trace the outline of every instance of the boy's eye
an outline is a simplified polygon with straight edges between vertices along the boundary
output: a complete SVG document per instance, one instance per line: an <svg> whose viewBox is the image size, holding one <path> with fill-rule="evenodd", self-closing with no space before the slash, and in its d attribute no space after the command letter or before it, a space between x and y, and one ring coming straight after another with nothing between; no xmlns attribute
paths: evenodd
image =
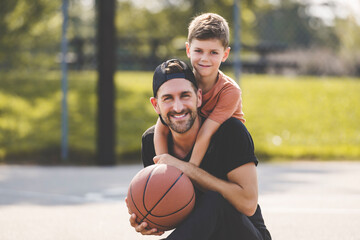
<svg viewBox="0 0 360 240"><path fill-rule="evenodd" d="M200 53L201 51L202 50L196 49L195 52Z"/></svg>
<svg viewBox="0 0 360 240"><path fill-rule="evenodd" d="M219 53L218 52L212 51L211 53L215 55Z"/></svg>

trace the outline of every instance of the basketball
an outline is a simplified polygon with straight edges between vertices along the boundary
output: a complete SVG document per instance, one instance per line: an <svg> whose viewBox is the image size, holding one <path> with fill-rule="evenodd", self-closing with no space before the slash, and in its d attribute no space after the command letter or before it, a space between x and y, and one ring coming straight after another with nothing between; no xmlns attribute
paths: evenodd
<svg viewBox="0 0 360 240"><path fill-rule="evenodd" d="M195 195L194 188L189 178L178 169L172 166L164 164L154 164L143 169L136 174L132 180L129 187L127 196L129 209L136 214L138 223L147 222L149 229L156 228L160 231L166 231L174 228L187 217L194 207L195 201Z"/></svg>

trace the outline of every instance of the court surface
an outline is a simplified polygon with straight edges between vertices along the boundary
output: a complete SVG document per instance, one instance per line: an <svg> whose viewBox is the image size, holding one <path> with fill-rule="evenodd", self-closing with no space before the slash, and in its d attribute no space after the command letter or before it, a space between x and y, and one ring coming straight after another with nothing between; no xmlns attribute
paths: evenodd
<svg viewBox="0 0 360 240"><path fill-rule="evenodd" d="M135 173L143 167L140 164L102 168L94 167L58 167L12 166L0 165L0 240L76 240L80 239L93 240L117 240L138 240L142 239L153 240L162 238L158 237L141 236L130 227L128 220L129 216L124 201L128 185ZM260 163L258 167L259 189L259 202L261 206L266 224L275 240L360 240L359 228L360 224L360 162L321 162L299 161L300 162L274 163Z"/></svg>

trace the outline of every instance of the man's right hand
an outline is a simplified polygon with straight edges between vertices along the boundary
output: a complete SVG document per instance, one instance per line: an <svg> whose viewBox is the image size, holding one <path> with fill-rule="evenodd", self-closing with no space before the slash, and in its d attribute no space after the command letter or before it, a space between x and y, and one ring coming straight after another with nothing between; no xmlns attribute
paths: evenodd
<svg viewBox="0 0 360 240"><path fill-rule="evenodd" d="M134 227L135 231L140 233L143 235L154 235L159 236L163 234L164 233L163 231L159 231L155 228L149 229L147 229L148 224L145 222L140 223L140 224L136 222L136 218L137 218L135 213L131 213L129 208L128 208L129 214L131 214L129 221L131 226ZM128 206L127 198L125 198L125 201L127 205Z"/></svg>
<svg viewBox="0 0 360 240"><path fill-rule="evenodd" d="M145 222L143 222L139 224L136 221L136 216L133 212L131 215L129 222L130 221L131 226L135 228L135 230L143 235L155 235L159 236L163 234L164 232L159 231L155 228L149 229L147 229L148 224Z"/></svg>

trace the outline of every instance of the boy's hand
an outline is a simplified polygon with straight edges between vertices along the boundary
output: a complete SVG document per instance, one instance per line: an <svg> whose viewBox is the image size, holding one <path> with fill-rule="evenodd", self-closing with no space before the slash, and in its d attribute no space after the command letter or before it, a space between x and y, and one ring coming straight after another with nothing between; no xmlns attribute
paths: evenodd
<svg viewBox="0 0 360 240"><path fill-rule="evenodd" d="M155 235L159 236L163 234L164 233L163 231L159 231L155 228L151 229L147 229L148 224L145 222L140 223L142 224L138 224L136 221L136 214L131 212L130 207L129 209L127 198L125 198L126 206L127 204L129 214L131 215L129 221L130 221L130 225L135 228L135 231L140 233L143 235Z"/></svg>
<svg viewBox="0 0 360 240"><path fill-rule="evenodd" d="M179 168L181 170L185 162L182 161L174 157L169 154L165 153L167 154L164 154L158 155L153 158L154 163L157 164L165 164L173 166Z"/></svg>

